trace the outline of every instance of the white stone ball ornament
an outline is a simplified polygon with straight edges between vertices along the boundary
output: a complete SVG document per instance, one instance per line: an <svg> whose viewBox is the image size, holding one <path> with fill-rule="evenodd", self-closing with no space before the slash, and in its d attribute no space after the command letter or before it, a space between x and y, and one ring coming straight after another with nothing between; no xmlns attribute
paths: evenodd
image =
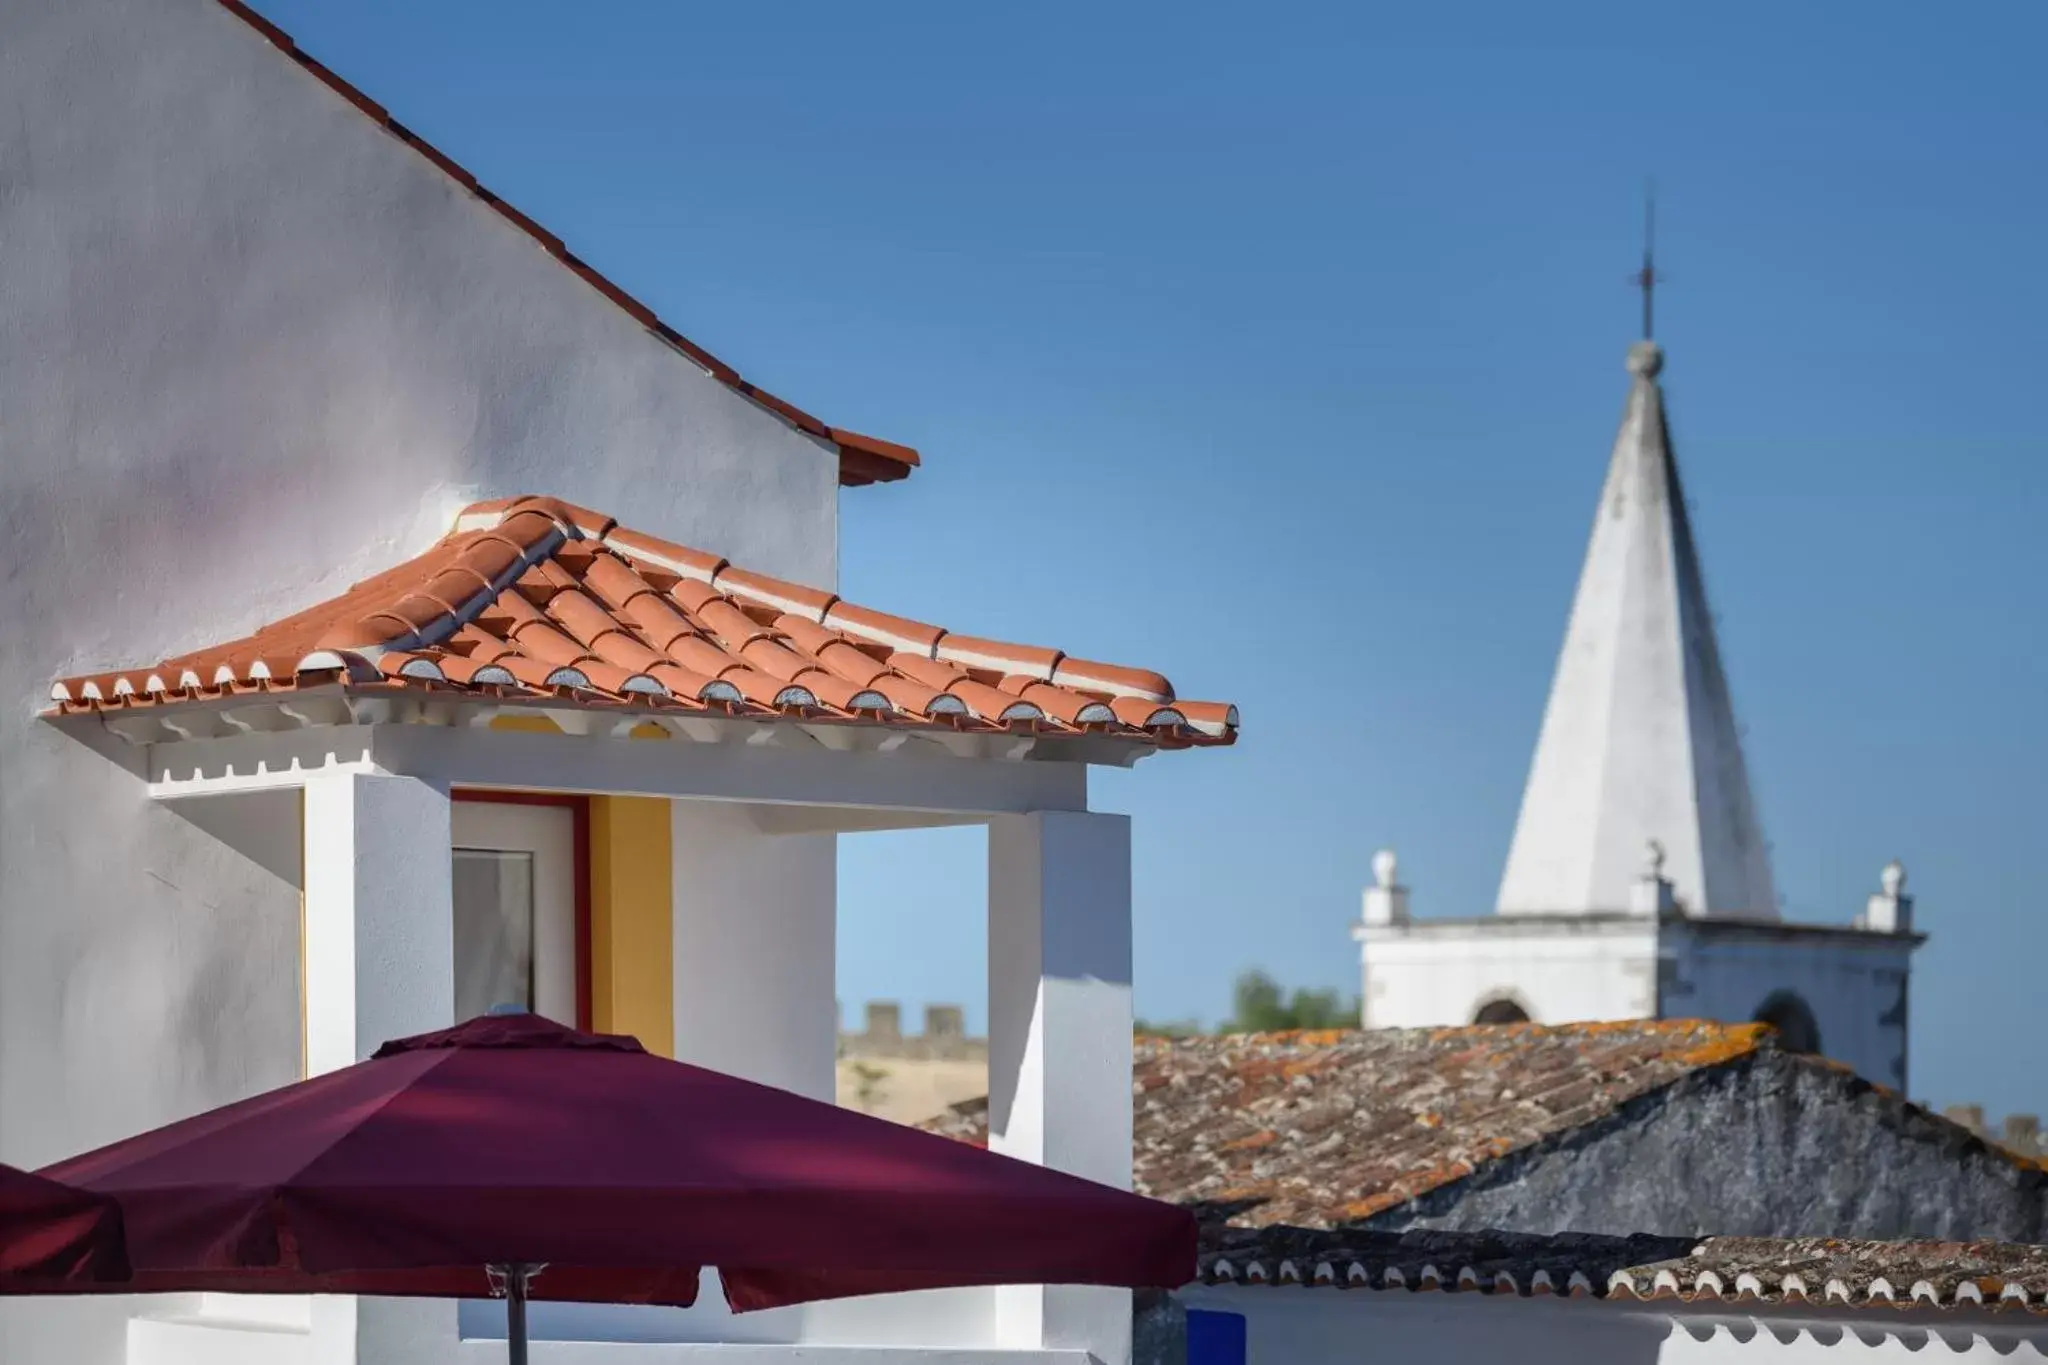
<svg viewBox="0 0 2048 1365"><path fill-rule="evenodd" d="M1396 853L1391 848L1383 848L1374 855L1372 863L1376 884L1380 889L1391 889L1395 887L1398 864Z"/></svg>

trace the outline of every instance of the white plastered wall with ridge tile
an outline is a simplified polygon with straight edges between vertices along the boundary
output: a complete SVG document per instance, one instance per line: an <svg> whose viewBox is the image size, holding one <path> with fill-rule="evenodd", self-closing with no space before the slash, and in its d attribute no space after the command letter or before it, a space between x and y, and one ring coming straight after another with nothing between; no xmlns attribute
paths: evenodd
<svg viewBox="0 0 2048 1365"><path fill-rule="evenodd" d="M630 516L639 529L728 554L764 572L828 588L836 582L837 453L705 375L514 227L210 0L0 0L0 86L8 95L0 183L0 594L0 946L0 1159L32 1166L292 1079L299 1069L299 814L295 792L156 807L133 770L35 718L54 675L144 661L236 636L421 550L473 499L539 491ZM108 1365L123 1359L125 1309L107 1304L0 1306L0 1358Z"/></svg>

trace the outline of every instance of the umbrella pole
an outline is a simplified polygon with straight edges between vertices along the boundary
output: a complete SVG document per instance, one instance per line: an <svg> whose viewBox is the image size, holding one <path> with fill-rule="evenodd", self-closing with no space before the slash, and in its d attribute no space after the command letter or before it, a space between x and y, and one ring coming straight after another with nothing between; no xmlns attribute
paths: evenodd
<svg viewBox="0 0 2048 1365"><path fill-rule="evenodd" d="M528 1341L527 1308L528 1282L533 1268L523 1264L510 1264L505 1269L508 1333L508 1365L528 1365Z"/></svg>

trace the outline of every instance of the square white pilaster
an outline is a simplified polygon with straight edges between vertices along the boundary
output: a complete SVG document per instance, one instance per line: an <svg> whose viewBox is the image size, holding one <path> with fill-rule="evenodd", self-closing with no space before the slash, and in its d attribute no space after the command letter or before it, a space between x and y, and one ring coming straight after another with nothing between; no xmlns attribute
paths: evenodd
<svg viewBox="0 0 2048 1365"><path fill-rule="evenodd" d="M385 1040L451 1025L454 996L451 811L448 792L417 778L357 773L319 774L304 787L307 1071L315 1075L363 1060Z"/></svg>
<svg viewBox="0 0 2048 1365"><path fill-rule="evenodd" d="M363 1060L387 1040L453 1024L454 989L451 808L447 790L416 778L340 771L316 775L304 789L305 1014L307 1073L322 1074ZM420 1365L449 1358L457 1342L456 1309L452 1302L319 1296L311 1302L312 1358L318 1365Z"/></svg>
<svg viewBox="0 0 2048 1365"><path fill-rule="evenodd" d="M1121 815L1062 811L996 817L989 826L989 945L990 1149L1120 1188L1130 1188L1132 1141L1132 948L1129 820ZM995 1329L999 1345L1011 1349L1082 1348L1107 1365L1129 1360L1131 1296L1125 1291L1094 1288L1029 1286L996 1291Z"/></svg>

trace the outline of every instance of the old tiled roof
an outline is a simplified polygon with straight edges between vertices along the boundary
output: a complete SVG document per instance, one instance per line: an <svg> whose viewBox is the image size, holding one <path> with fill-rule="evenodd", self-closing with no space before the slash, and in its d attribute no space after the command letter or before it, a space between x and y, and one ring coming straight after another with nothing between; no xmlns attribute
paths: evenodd
<svg viewBox="0 0 2048 1365"><path fill-rule="evenodd" d="M853 605L831 593L739 569L718 556L618 527L611 518L549 498L522 497L472 505L451 533L418 557L356 585L344 594L237 640L148 666L58 681L51 690L56 714L129 711L257 693L335 685L347 690L498 699L542 698L582 706L763 719L783 718L1059 737L1096 735L1163 748L1231 743L1238 723L1234 706L1177 700L1169 681L1155 673L1080 659L1052 650L971 637Z"/></svg>
<svg viewBox="0 0 2048 1365"><path fill-rule="evenodd" d="M643 303L569 251L561 240L484 186L466 169L396 119L375 100L297 47L291 37L241 0L217 0L222 7L260 33L269 42L385 130L412 149L523 232L604 297L700 369L818 439L832 443L840 453L840 484L854 486L902 479L921 462L918 453L910 447L824 424L819 419L742 378L734 369L677 332Z"/></svg>
<svg viewBox="0 0 2048 1365"><path fill-rule="evenodd" d="M1199 1272L1203 1282L1411 1290L1433 1289L1527 1296L1549 1294L1615 1298L1833 1303L1853 1306L2021 1307L2048 1314L2048 1246L1922 1241L1878 1242L1827 1239L1616 1237L1571 1234L1419 1231L1384 1233L1275 1227L1257 1228L1206 1227Z"/></svg>
<svg viewBox="0 0 2048 1365"><path fill-rule="evenodd" d="M1768 1027L1685 1021L1634 1021L1556 1026L1525 1025L1240 1035L1137 1041L1134 1064L1134 1180L1140 1193L1199 1206L1211 1217L1248 1225L1327 1227L1364 1220L1474 1172L1480 1165L1586 1124L1697 1069L1732 1061L1766 1044ZM985 1141L986 1111L970 1104L927 1126L966 1140Z"/></svg>

